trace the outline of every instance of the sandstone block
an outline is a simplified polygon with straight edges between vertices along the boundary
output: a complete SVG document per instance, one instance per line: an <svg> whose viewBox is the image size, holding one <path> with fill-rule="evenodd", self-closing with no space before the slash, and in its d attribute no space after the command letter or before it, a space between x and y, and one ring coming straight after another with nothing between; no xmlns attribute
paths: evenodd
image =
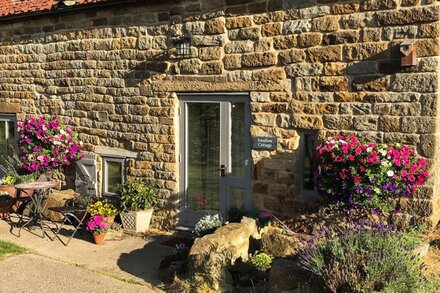
<svg viewBox="0 0 440 293"><path fill-rule="evenodd" d="M225 31L225 21L226 20L218 18L220 19L214 19L206 21L205 26L205 33L210 34L223 34Z"/></svg>
<svg viewBox="0 0 440 293"><path fill-rule="evenodd" d="M248 28L243 28L234 30L230 30L228 34L230 40L258 40L260 36L260 28L258 27L246 27Z"/></svg>
<svg viewBox="0 0 440 293"><path fill-rule="evenodd" d="M401 9L392 11L384 12L379 12L377 15L378 24L382 26L395 25L406 25L411 23L428 22L433 22L439 20L439 6L429 6L427 7L417 7L409 9Z"/></svg>
<svg viewBox="0 0 440 293"><path fill-rule="evenodd" d="M194 35L192 39L193 45L196 46L215 46L219 47L224 45L225 41L225 38L221 35L203 36L205 35Z"/></svg>
<svg viewBox="0 0 440 293"><path fill-rule="evenodd" d="M245 16L241 17L230 17L226 19L226 23L225 24L227 29L234 29L239 28L248 27L252 26L252 18L248 16Z"/></svg>
<svg viewBox="0 0 440 293"><path fill-rule="evenodd" d="M417 53L419 57L430 56L439 56L440 52L440 47L438 38L434 39L425 39L416 41Z"/></svg>
<svg viewBox="0 0 440 293"><path fill-rule="evenodd" d="M283 33L286 34L292 34L306 32L310 31L312 27L312 21L310 20L306 20L302 19L300 20L296 20L286 21L283 26Z"/></svg>
<svg viewBox="0 0 440 293"><path fill-rule="evenodd" d="M306 57L306 55L303 50L297 49L291 49L289 50L281 51L278 56L279 62L282 64L288 64L300 62L304 61Z"/></svg>
<svg viewBox="0 0 440 293"><path fill-rule="evenodd" d="M352 84L353 89L359 91L387 91L390 87L390 80L389 76L365 75L367 76L358 76L353 79Z"/></svg>
<svg viewBox="0 0 440 293"><path fill-rule="evenodd" d="M421 112L422 116L435 116L437 115L438 103L439 99L438 94L424 94L426 95L422 95L420 100L421 104Z"/></svg>
<svg viewBox="0 0 440 293"><path fill-rule="evenodd" d="M400 117L386 116L383 116L379 117L379 130L385 132L398 132L400 128Z"/></svg>
<svg viewBox="0 0 440 293"><path fill-rule="evenodd" d="M355 130L362 131L369 131L367 130L373 131L377 130L378 124L378 117L376 117L370 116L372 117L364 116L355 116L353 119L353 126Z"/></svg>
<svg viewBox="0 0 440 293"><path fill-rule="evenodd" d="M355 13L359 11L359 4L357 3L344 3L340 4L334 4L332 7L332 13L335 14L350 14Z"/></svg>
<svg viewBox="0 0 440 293"><path fill-rule="evenodd" d="M330 10L329 6L317 6L313 5L313 6L303 8L299 10L299 12L300 18L305 19L314 18L327 15L330 14Z"/></svg>
<svg viewBox="0 0 440 293"><path fill-rule="evenodd" d="M419 30L419 37L424 38L432 38L439 37L440 35L440 23L438 22L434 22L436 23L425 23L420 25Z"/></svg>
<svg viewBox="0 0 440 293"><path fill-rule="evenodd" d="M282 68L269 68L271 69L256 70L252 72L252 79L256 81L270 81L277 82L284 81L286 77L285 70Z"/></svg>
<svg viewBox="0 0 440 293"><path fill-rule="evenodd" d="M362 115L366 115L371 114L371 104L367 103L342 103L340 106L340 114Z"/></svg>
<svg viewBox="0 0 440 293"><path fill-rule="evenodd" d="M272 52L268 52L264 53L250 53L242 55L242 66L245 67L261 67L275 65L277 61L276 54Z"/></svg>
<svg viewBox="0 0 440 293"><path fill-rule="evenodd" d="M206 62L201 65L199 73L203 75L208 75L221 74L223 65L222 62L218 61L214 61L210 62Z"/></svg>
<svg viewBox="0 0 440 293"><path fill-rule="evenodd" d="M435 118L427 117L403 117L402 120L401 127L401 131L405 133L414 133L427 134L434 133L436 123L438 123Z"/></svg>
<svg viewBox="0 0 440 293"><path fill-rule="evenodd" d="M244 53L253 51L253 44L251 41L247 40L243 41L236 41L230 42L225 45L225 51L227 54L236 53Z"/></svg>
<svg viewBox="0 0 440 293"><path fill-rule="evenodd" d="M392 84L392 90L399 92L435 92L438 87L438 79L436 74L426 73L424 74L396 74L394 78L394 82Z"/></svg>
<svg viewBox="0 0 440 293"><path fill-rule="evenodd" d="M336 61L342 61L342 47L340 46L325 46L327 47L323 47L311 48L307 49L307 55L309 62L320 62L320 63Z"/></svg>
<svg viewBox="0 0 440 293"><path fill-rule="evenodd" d="M218 47L203 47L199 49L199 57L200 59L205 61L208 60L217 60L221 58L222 49Z"/></svg>
<svg viewBox="0 0 440 293"><path fill-rule="evenodd" d="M273 45L274 49L278 50L282 50L289 49L296 47L298 42L297 41L297 36L295 35L289 35L285 36L273 37Z"/></svg>
<svg viewBox="0 0 440 293"><path fill-rule="evenodd" d="M189 59L187 60L183 60L179 61L179 68L181 73L192 74L197 74L200 70L201 65L201 61L198 59Z"/></svg>
<svg viewBox="0 0 440 293"><path fill-rule="evenodd" d="M276 115L272 114L260 113L255 113L252 115L253 121L253 123L256 125L263 126L274 127L275 125L275 123Z"/></svg>
<svg viewBox="0 0 440 293"><path fill-rule="evenodd" d="M319 85L320 91L328 91L332 92L337 91L347 91L348 89L348 81L346 77L321 77L319 81Z"/></svg>
<svg viewBox="0 0 440 293"><path fill-rule="evenodd" d="M234 54L232 55L226 55L223 59L223 61L225 69L237 69L241 68L241 55L239 54Z"/></svg>
<svg viewBox="0 0 440 293"><path fill-rule="evenodd" d="M329 63L325 63L324 70L324 74L327 75L343 75L346 69L347 65L346 63L338 62L327 62Z"/></svg>
<svg viewBox="0 0 440 293"><path fill-rule="evenodd" d="M362 29L362 41L365 42L377 42L381 41L382 29L380 28L366 28Z"/></svg>
<svg viewBox="0 0 440 293"><path fill-rule="evenodd" d="M266 52L271 50L272 43L272 39L270 38L262 38L254 42L254 51L257 52Z"/></svg>
<svg viewBox="0 0 440 293"><path fill-rule="evenodd" d="M290 122L291 127L303 129L322 129L323 127L323 123L322 118L318 116L304 115L292 115Z"/></svg>
<svg viewBox="0 0 440 293"><path fill-rule="evenodd" d="M298 43L300 47L308 47L320 45L322 41L322 34L320 33L303 33L299 35L298 39Z"/></svg>
<svg viewBox="0 0 440 293"><path fill-rule="evenodd" d="M274 36L282 34L281 33L282 26L281 23L269 23L267 24L266 24L261 27L261 33L263 37L269 37Z"/></svg>
<svg viewBox="0 0 440 293"><path fill-rule="evenodd" d="M323 123L325 128L327 129L342 130L346 130L351 129L352 121L352 117L350 116L330 115L323 115Z"/></svg>
<svg viewBox="0 0 440 293"><path fill-rule="evenodd" d="M428 158L432 158L435 156L436 148L437 144L440 142L439 136L437 135L425 134L427 135L421 135L420 138L420 145L419 143L418 148L419 150L421 155Z"/></svg>
<svg viewBox="0 0 440 293"><path fill-rule="evenodd" d="M360 7L362 12L363 11L380 10L395 9L398 5L399 4L397 0L363 0Z"/></svg>
<svg viewBox="0 0 440 293"><path fill-rule="evenodd" d="M385 40L404 39L410 38L411 39L416 37L418 28L417 26L413 25L410 26L406 25L407 26L387 27L383 28L384 34L384 38Z"/></svg>
<svg viewBox="0 0 440 293"><path fill-rule="evenodd" d="M372 13L357 13L355 14L345 15L341 17L340 24L341 29L357 29L367 27L373 27L376 25L375 22L375 15Z"/></svg>
<svg viewBox="0 0 440 293"><path fill-rule="evenodd" d="M352 44L344 46L344 54L348 60L354 60L375 59L380 59L385 57L385 53L387 49L388 45L385 41L380 43L370 43Z"/></svg>
<svg viewBox="0 0 440 293"><path fill-rule="evenodd" d="M390 114L396 116L416 116L420 115L421 107L420 103L396 103L398 104L393 104L391 108Z"/></svg>
<svg viewBox="0 0 440 293"><path fill-rule="evenodd" d="M319 88L319 82L318 77L296 77L294 80L294 84L296 91L317 91Z"/></svg>
<svg viewBox="0 0 440 293"><path fill-rule="evenodd" d="M322 74L323 68L323 64L319 63L295 63L297 64L292 64L286 67L286 72L287 76L291 77L304 76L317 76Z"/></svg>
<svg viewBox="0 0 440 293"><path fill-rule="evenodd" d="M312 21L311 31L319 31L323 32L332 31L337 31L339 28L339 17L337 16L323 16L325 17L314 18Z"/></svg>

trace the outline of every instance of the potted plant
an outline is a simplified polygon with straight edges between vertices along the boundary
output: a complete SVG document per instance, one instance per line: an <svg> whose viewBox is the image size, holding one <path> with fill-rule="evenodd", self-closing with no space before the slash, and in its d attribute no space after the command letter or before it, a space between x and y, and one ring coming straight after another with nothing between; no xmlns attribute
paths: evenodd
<svg viewBox="0 0 440 293"><path fill-rule="evenodd" d="M118 200L120 205L121 211L120 215L124 229L138 233L148 231L153 212L153 207L157 201L156 192L154 187L143 182L137 179L133 179L117 186L118 196L119 194Z"/></svg>
<svg viewBox="0 0 440 293"><path fill-rule="evenodd" d="M87 230L91 232L93 234L95 242L98 245L104 245L105 241L105 237L107 232L109 228L109 224L105 220L104 216L100 215L94 215L87 223Z"/></svg>
<svg viewBox="0 0 440 293"><path fill-rule="evenodd" d="M108 224L112 224L114 221L115 217L118 212L117 208L111 203L107 200L97 200L97 201L93 203L89 203L88 207L87 209L91 216L100 215L104 216Z"/></svg>
<svg viewBox="0 0 440 293"><path fill-rule="evenodd" d="M198 236L202 237L206 235L214 233L215 230L222 225L222 221L219 215L218 214L214 215L210 215L208 214L204 216L197 222L197 223L195 227L195 231Z"/></svg>

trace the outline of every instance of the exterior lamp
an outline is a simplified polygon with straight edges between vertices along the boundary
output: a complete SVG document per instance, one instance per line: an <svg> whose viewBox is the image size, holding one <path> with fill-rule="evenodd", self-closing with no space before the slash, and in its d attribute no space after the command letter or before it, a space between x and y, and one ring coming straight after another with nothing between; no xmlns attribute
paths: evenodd
<svg viewBox="0 0 440 293"><path fill-rule="evenodd" d="M177 57L182 58L189 57L191 54L191 49L190 51L191 43L191 37L189 36L183 36L175 40L175 42Z"/></svg>

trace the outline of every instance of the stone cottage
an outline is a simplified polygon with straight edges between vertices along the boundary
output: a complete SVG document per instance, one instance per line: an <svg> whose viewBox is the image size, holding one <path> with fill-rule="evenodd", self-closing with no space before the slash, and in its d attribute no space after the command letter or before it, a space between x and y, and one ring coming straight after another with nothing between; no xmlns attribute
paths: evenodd
<svg viewBox="0 0 440 293"><path fill-rule="evenodd" d="M59 115L70 119L89 153L77 165L75 184L79 190L112 196L115 184L131 177L145 178L157 187L160 200L155 215L156 226L192 226L204 212L219 212L225 217L230 208L258 208L287 213L292 202L314 199L311 153L319 139L341 132L354 133L383 142L400 142L416 146L419 153L430 160L432 177L411 203L412 220L436 224L440 218L439 161L440 157L439 88L439 5L433 0L164 0L139 1L133 0L0 0L0 100L1 144L14 143L15 123L29 114ZM401 65L404 50L409 55L409 64Z"/></svg>

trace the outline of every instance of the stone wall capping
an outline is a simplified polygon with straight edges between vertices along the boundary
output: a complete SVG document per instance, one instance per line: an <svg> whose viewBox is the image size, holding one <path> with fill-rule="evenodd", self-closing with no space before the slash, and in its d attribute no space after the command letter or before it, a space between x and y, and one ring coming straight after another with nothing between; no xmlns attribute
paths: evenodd
<svg viewBox="0 0 440 293"><path fill-rule="evenodd" d="M130 151L126 149L116 148L103 146L99 146L99 145L94 147L94 152L102 156L109 157L130 158L138 158L138 153L136 152Z"/></svg>

